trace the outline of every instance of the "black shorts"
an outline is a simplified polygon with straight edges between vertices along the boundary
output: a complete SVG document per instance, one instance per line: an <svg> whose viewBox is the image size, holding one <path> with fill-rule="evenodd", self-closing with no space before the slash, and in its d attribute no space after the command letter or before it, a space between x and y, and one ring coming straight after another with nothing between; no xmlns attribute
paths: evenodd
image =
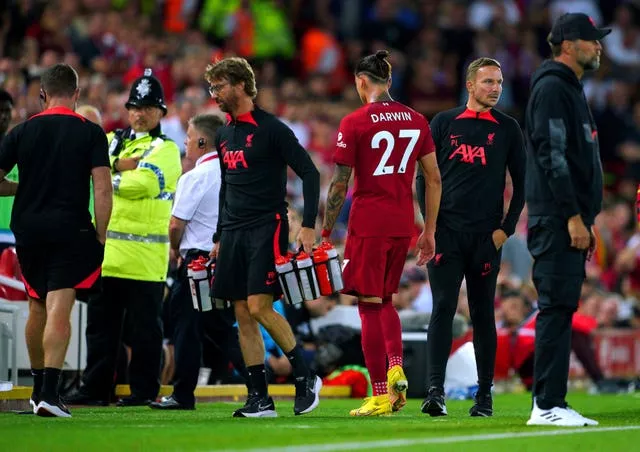
<svg viewBox="0 0 640 452"><path fill-rule="evenodd" d="M286 219L279 222L274 222L250 228L225 230L221 233L219 252L217 259L213 293L215 297L231 301L246 300L248 295L263 294L273 294L276 299L282 294L275 270L275 264L274 245L279 248L279 252L283 255L287 253L289 228Z"/></svg>
<svg viewBox="0 0 640 452"><path fill-rule="evenodd" d="M58 243L43 244L31 246L27 245L16 245L16 251L27 293L32 298L45 300L48 292L63 289L74 288L82 296L100 289L101 273L101 267L104 255L104 247L97 239L94 231L79 236L75 241Z"/></svg>

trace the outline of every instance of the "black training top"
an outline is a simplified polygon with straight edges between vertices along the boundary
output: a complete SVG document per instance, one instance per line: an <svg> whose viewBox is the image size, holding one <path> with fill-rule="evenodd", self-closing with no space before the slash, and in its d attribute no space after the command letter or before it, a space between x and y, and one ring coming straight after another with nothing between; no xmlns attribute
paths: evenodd
<svg viewBox="0 0 640 452"><path fill-rule="evenodd" d="M529 217L556 217L565 220L579 213L586 225L592 225L601 209L603 197L603 175L599 149L598 132L581 84L574 72L563 63L547 60L533 74L531 82L531 93L526 110L527 166L526 190Z"/></svg>
<svg viewBox="0 0 640 452"><path fill-rule="evenodd" d="M17 163L19 174L19 184L12 211L11 228L19 245L30 245L71 241L81 233L94 229L89 208L91 170L96 167L110 167L107 139L103 130L95 124L65 107L56 107L48 109L13 128L0 144L0 168L8 174Z"/></svg>
<svg viewBox="0 0 640 452"><path fill-rule="evenodd" d="M430 123L442 180L442 197L437 224L457 231L474 232L489 232L501 227L507 235L513 234L519 217L524 205L525 153L523 137L519 126L515 119L494 108L480 114L461 106L437 114ZM507 168L512 176L513 194L506 217L504 213L504 193ZM418 170L417 193L423 216L425 186L424 175Z"/></svg>
<svg viewBox="0 0 640 452"><path fill-rule="evenodd" d="M292 131L283 123L274 116L257 107L255 109L234 119L228 115L226 125L218 129L216 136L216 147L219 153L222 173L222 183L220 193L220 212L215 240L224 229L248 228L274 220L279 213L285 220L288 206L286 201L287 165L303 180L304 211L302 226L314 228L318 210L319 194L319 172L307 152L299 143Z"/></svg>

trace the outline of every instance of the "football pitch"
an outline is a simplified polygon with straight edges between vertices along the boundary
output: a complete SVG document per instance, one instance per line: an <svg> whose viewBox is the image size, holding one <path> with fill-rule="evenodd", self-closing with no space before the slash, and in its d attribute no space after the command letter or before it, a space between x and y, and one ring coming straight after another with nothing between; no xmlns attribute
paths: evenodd
<svg viewBox="0 0 640 452"><path fill-rule="evenodd" d="M600 421L600 426L580 428L526 427L529 411L529 395L496 395L494 402L495 416L491 418L470 418L467 414L471 401L449 401L447 405L450 415L443 418L432 418L420 413L420 400L410 400L401 412L392 416L379 418L351 418L347 411L360 405L359 400L323 399L318 409L311 414L295 417L292 411L292 401L280 400L276 402L279 417L268 419L231 419L231 412L242 403L223 402L198 404L196 411L160 412L145 407L131 408L74 408L72 419L44 418L0 412L0 452L19 451L207 451L220 450L233 451L314 452L340 450L416 450L518 452L551 450L555 451L608 452L640 450L640 394L601 396L572 393L569 399L575 409Z"/></svg>

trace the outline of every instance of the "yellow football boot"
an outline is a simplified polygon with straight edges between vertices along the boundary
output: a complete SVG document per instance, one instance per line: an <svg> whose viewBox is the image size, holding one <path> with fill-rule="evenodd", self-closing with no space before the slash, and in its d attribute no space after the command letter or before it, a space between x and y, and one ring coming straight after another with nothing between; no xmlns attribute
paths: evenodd
<svg viewBox="0 0 640 452"><path fill-rule="evenodd" d="M369 397L365 398L361 407L350 411L350 416L386 416L392 414L392 407L387 393L382 395Z"/></svg>
<svg viewBox="0 0 640 452"><path fill-rule="evenodd" d="M394 412L399 410L405 406L407 397L406 396L406 392L408 388L408 381L401 366L396 365L390 368L387 373L388 393L390 403Z"/></svg>

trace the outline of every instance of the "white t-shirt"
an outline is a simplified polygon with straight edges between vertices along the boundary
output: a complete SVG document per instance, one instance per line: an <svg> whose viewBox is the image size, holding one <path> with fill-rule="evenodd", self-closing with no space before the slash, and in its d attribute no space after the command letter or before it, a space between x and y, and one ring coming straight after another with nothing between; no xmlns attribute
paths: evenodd
<svg viewBox="0 0 640 452"><path fill-rule="evenodd" d="M221 172L217 152L210 152L199 158L192 170L182 175L178 181L172 215L187 222L180 244L180 255L184 258L188 249L196 249L208 252L212 247L212 237L216 230L218 219L219 193L221 185Z"/></svg>

